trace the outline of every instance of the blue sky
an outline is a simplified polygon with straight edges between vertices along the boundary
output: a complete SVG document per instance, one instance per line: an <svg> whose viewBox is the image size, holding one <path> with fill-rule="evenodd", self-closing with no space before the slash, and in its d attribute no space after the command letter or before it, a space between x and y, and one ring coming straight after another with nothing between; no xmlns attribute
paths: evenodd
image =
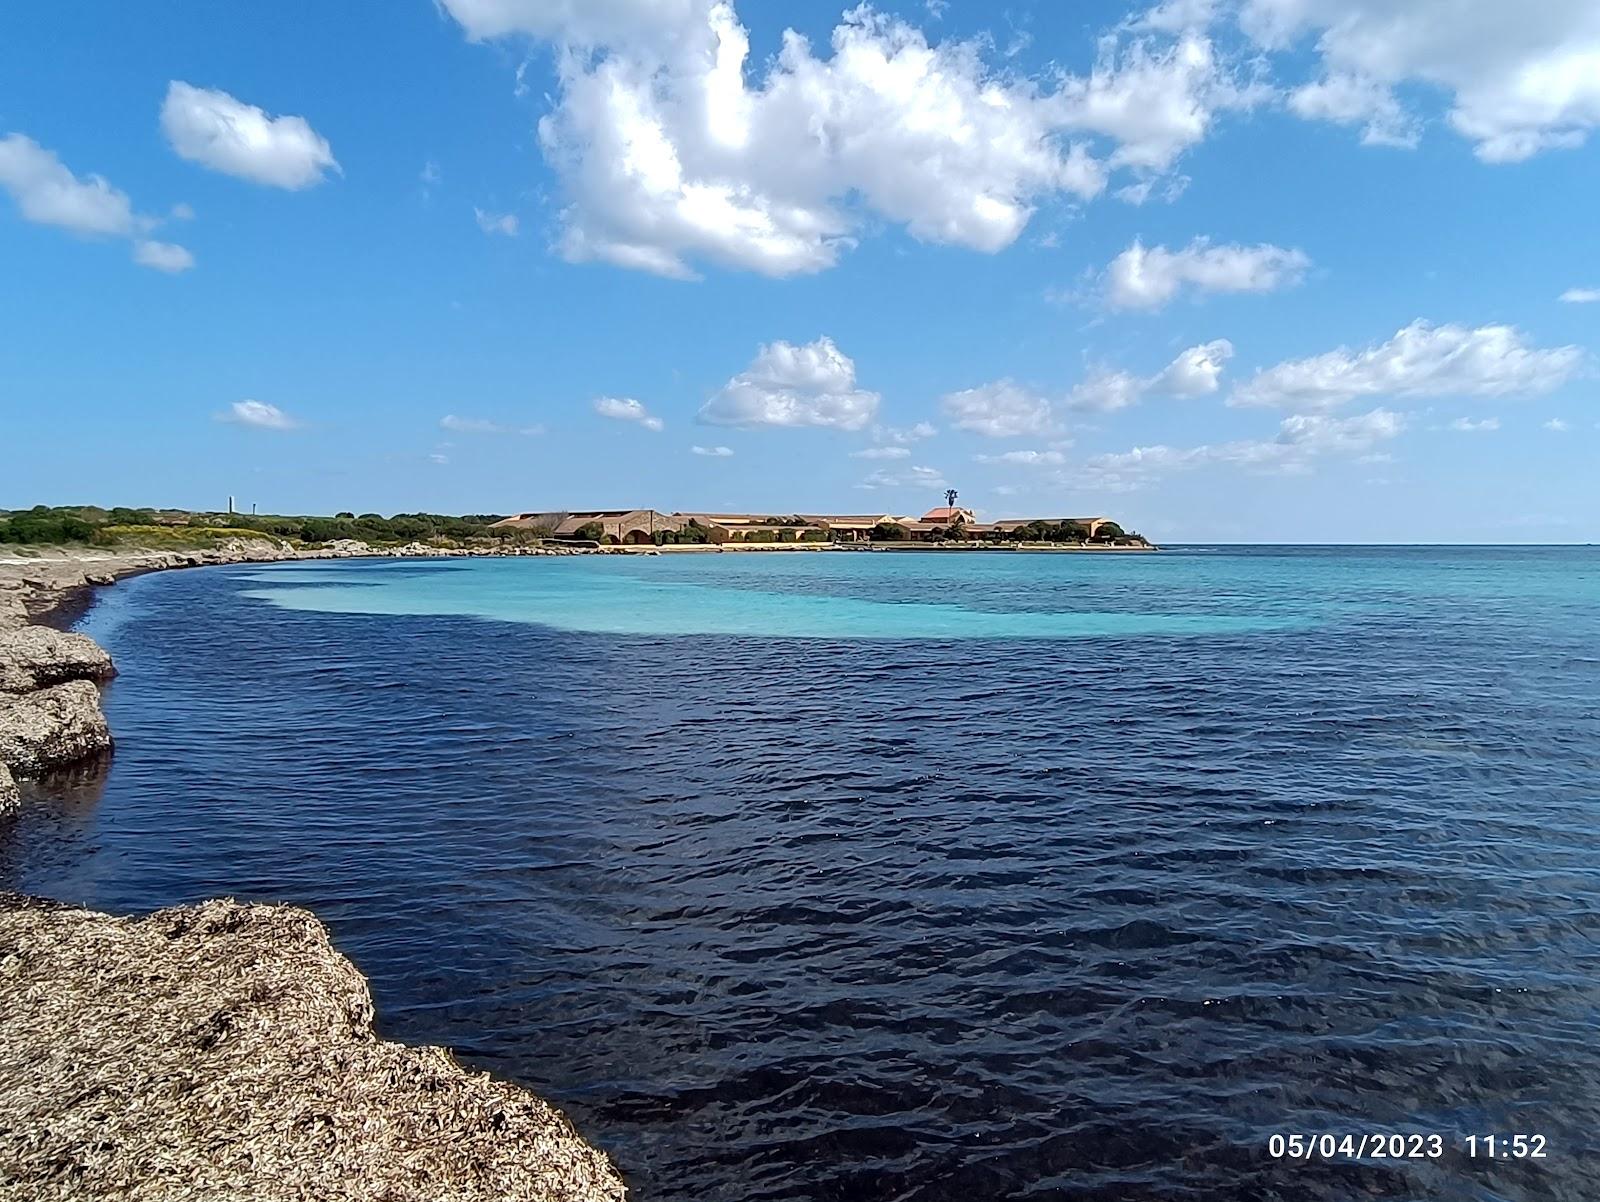
<svg viewBox="0 0 1600 1202"><path fill-rule="evenodd" d="M220 506L229 494L273 512L507 511L596 505L919 513L949 484L985 516L1109 513L1162 541L1581 541L1600 540L1598 384L1600 8L1585 0L1513 7L1480 0L1177 0L1154 9L1105 3L828 5L668 0L409 0L382 7L193 2L149 10L110 2L0 10L0 426L6 447L0 502Z"/></svg>

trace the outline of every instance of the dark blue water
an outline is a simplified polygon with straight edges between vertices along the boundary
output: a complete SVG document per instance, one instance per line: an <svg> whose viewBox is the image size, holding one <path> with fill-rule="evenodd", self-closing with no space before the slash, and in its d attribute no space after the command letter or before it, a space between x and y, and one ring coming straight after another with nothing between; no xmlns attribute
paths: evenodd
<svg viewBox="0 0 1600 1202"><path fill-rule="evenodd" d="M87 621L121 665L106 704L119 744L110 772L52 786L0 846L0 883L125 912L226 894L312 906L372 982L386 1035L441 1044L556 1101L619 1162L640 1200L1305 1199L1595 1199L1600 1182L1600 552L1576 550L1255 550L1135 557L729 556L663 560L364 565L159 573L109 589ZM613 573L606 585L725 616L729 589L761 608L796 593L879 607L925 595L984 614L1125 614L1130 633L1078 637L810 638L727 633L657 634L584 629L584 604L560 630L506 609L508 593L596 589L539 572ZM1268 1155L1272 1133L1439 1132L1436 1159L1284 1162ZM358 586L390 598L476 593L473 571L503 617L286 608L257 594L327 589L334 609ZM1543 1134L1547 1157L1506 1163L1468 1157L1467 1135ZM1162 634L1152 614L1250 619Z"/></svg>

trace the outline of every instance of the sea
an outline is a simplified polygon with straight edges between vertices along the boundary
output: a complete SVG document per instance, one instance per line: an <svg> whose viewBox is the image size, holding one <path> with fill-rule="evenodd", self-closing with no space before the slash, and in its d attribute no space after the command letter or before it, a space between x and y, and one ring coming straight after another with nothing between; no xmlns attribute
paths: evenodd
<svg viewBox="0 0 1600 1202"><path fill-rule="evenodd" d="M637 1202L1449 1199L1453 1202L1590 1202L1600 1195L1600 548L1225 547L1134 553L748 553L304 563L159 572L106 588L79 626L108 646L121 669L104 698L118 745L109 766L48 782L0 841L0 885L127 914L223 895L311 907L370 981L385 1037L437 1045L552 1100L617 1161Z"/></svg>

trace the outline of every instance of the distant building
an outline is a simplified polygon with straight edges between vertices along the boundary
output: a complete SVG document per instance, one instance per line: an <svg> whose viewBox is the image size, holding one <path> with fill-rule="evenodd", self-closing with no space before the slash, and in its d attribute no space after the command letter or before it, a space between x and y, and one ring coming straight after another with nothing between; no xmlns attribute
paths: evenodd
<svg viewBox="0 0 1600 1202"><path fill-rule="evenodd" d="M998 537L1037 522L1052 526L1073 522L1092 538L1108 517L1005 519L989 523L979 522L971 508L949 506L932 508L919 518L890 514L781 514L678 512L669 514L651 509L619 509L531 512L519 513L495 523L491 528L543 531L553 538L576 539L581 531L599 528L595 541L612 544L649 544L662 532L677 532L690 525L705 528L708 543L818 541L820 536L839 542L868 542L875 527L899 526L913 542L941 537L957 523L968 538Z"/></svg>

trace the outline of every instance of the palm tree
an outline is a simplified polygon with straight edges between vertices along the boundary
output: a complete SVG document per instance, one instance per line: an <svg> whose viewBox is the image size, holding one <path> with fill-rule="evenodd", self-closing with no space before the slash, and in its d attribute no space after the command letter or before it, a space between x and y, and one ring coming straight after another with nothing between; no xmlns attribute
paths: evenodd
<svg viewBox="0 0 1600 1202"><path fill-rule="evenodd" d="M947 508L954 509L958 494L957 490L951 488L946 490L945 495L947 502Z"/></svg>

